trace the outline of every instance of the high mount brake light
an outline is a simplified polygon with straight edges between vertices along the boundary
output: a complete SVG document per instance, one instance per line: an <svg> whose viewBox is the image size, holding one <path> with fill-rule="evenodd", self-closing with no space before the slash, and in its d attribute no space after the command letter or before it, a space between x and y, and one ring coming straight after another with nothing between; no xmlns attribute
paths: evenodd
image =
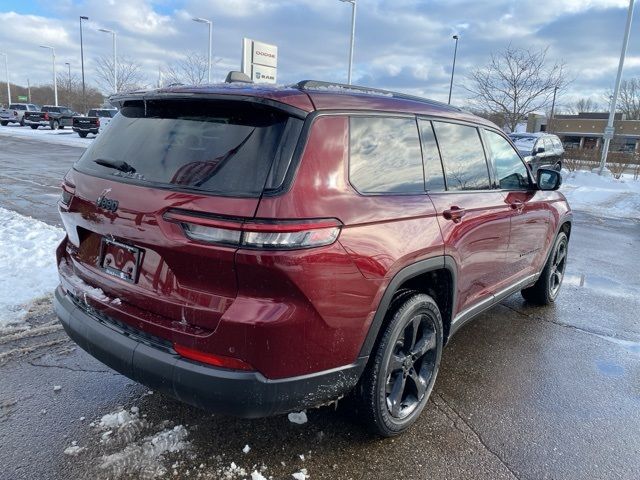
<svg viewBox="0 0 640 480"><path fill-rule="evenodd" d="M305 220L293 221L270 222L231 220L200 216L196 214L170 212L165 213L163 218L168 221L180 224L186 236L193 240L207 243L255 249L286 250L303 249L329 245L335 242L339 235L342 224L334 219Z"/></svg>

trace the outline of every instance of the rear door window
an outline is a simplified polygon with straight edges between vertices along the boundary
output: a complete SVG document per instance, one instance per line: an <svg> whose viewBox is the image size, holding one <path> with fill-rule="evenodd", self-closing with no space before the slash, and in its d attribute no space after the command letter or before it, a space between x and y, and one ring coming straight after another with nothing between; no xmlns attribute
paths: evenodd
<svg viewBox="0 0 640 480"><path fill-rule="evenodd" d="M354 116L350 118L350 161L349 168L351 185L361 193L382 194L417 194L425 192L423 168L420 141L415 118L403 118Z"/></svg>
<svg viewBox="0 0 640 480"><path fill-rule="evenodd" d="M433 123L442 159L448 190L454 191L459 190L486 190L491 189L489 172L479 132L476 127L465 125L435 121Z"/></svg>
<svg viewBox="0 0 640 480"><path fill-rule="evenodd" d="M530 187L530 182L527 168L509 142L496 132L485 130L485 137L491 153L492 162L495 167L500 188L508 190L527 189Z"/></svg>
<svg viewBox="0 0 640 480"><path fill-rule="evenodd" d="M257 198L265 188L276 188L285 175L268 177L275 160L289 165L303 122L276 109L255 103L200 100L155 100L126 102L104 133L95 139L74 167L82 172L108 178L119 177L122 181L182 190L193 190L218 195Z"/></svg>

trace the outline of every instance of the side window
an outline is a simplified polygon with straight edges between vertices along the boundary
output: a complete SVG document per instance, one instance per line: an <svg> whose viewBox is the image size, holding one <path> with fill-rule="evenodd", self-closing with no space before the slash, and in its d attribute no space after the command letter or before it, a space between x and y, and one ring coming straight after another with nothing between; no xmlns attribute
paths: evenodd
<svg viewBox="0 0 640 480"><path fill-rule="evenodd" d="M361 193L424 193L424 178L421 151L416 121L412 118L358 117L350 117L350 158L349 171L351 184Z"/></svg>
<svg viewBox="0 0 640 480"><path fill-rule="evenodd" d="M554 149L554 145L553 144L549 138L545 138L544 141L544 143L545 153L549 154L553 153Z"/></svg>
<svg viewBox="0 0 640 480"><path fill-rule="evenodd" d="M425 176L425 187L427 191L445 191L445 183L441 160L433 129L432 123L429 121L420 120L419 125L421 137Z"/></svg>
<svg viewBox="0 0 640 480"><path fill-rule="evenodd" d="M530 188L530 183L527 168L509 142L500 135L491 131L485 130L485 136L491 153L491 157L497 172L497 178L501 189L511 190L526 189Z"/></svg>
<svg viewBox="0 0 640 480"><path fill-rule="evenodd" d="M440 149L448 190L452 191L459 190L483 190L491 188L489 174L484 151L477 128L465 125L440 122L433 122L434 128Z"/></svg>

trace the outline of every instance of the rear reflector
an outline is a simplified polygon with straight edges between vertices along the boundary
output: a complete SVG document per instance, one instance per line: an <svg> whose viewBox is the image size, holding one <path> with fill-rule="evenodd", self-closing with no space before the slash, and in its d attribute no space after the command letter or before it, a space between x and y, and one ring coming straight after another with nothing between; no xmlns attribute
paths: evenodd
<svg viewBox="0 0 640 480"><path fill-rule="evenodd" d="M235 370L254 371L253 367L240 359L198 351L178 344L173 344L174 349L181 357L222 368Z"/></svg>
<svg viewBox="0 0 640 480"><path fill-rule="evenodd" d="M249 221L223 219L174 211L168 211L163 218L168 221L180 224L186 236L193 240L207 243L255 249L286 250L301 249L330 245L336 241L339 235L342 224L335 219L306 220L273 222L269 221L262 222L253 220Z"/></svg>

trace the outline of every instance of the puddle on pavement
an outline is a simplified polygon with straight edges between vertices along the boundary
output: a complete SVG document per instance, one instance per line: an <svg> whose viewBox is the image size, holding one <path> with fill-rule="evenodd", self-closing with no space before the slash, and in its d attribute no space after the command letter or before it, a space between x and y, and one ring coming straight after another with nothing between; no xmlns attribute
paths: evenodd
<svg viewBox="0 0 640 480"><path fill-rule="evenodd" d="M624 376L625 370L623 366L614 363L603 361L596 361L596 365L599 371L604 374L608 376L615 377L619 377Z"/></svg>
<svg viewBox="0 0 640 480"><path fill-rule="evenodd" d="M563 280L563 284L575 287L588 288L602 293L608 295L620 297L636 297L640 296L640 287L632 285L628 285L607 277L583 274L566 274Z"/></svg>

